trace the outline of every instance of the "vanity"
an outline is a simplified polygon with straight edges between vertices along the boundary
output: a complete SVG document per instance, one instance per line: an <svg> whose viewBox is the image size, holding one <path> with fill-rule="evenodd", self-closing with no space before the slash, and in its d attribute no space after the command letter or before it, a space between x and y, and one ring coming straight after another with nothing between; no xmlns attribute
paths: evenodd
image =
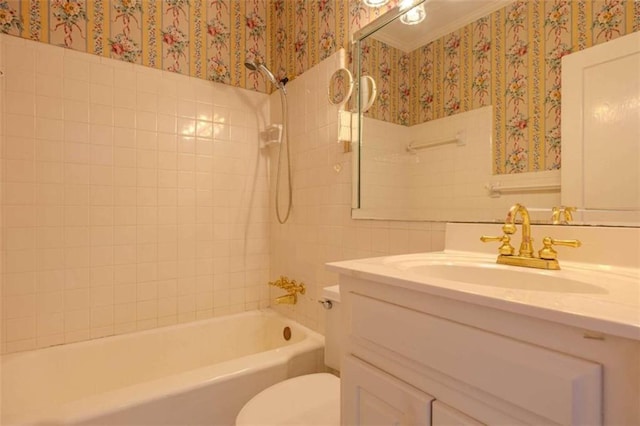
<svg viewBox="0 0 640 426"><path fill-rule="evenodd" d="M546 160L559 161L560 133L562 137L562 164L507 169L498 136L503 137L507 105L518 104L520 95L504 94L503 88L493 93L491 105L443 115L447 102L436 103L429 95L446 93L440 71L465 52L457 50L470 34L481 37L490 23L494 36L486 38L493 60L508 59L501 50L505 33L517 39L519 23L504 24L528 7L528 29L545 35L550 29L542 21L552 13L548 2L511 2L502 9L492 9L422 45L416 43L435 26L416 27L406 43L400 43L396 23L402 11L393 9L355 34L356 81L369 73L378 79L379 92L390 91L391 82L417 80L419 100L399 100L421 108L414 121L397 123L380 104L360 119L354 169L358 173L354 184L352 219L470 222L447 224L445 251L328 263L328 269L339 274L345 337L341 369L341 422L345 425L397 424L432 425L640 425L640 167L639 156L640 32L633 32L609 41L527 68L527 78L543 80L553 76L562 88L562 109L549 98L539 102L540 111L556 114L556 128L542 132L533 118L530 97L527 146L538 131L544 155L520 158L535 161L554 151L558 156ZM386 78L379 65L394 47L398 57L412 57L421 72L416 75L398 70L395 80ZM428 17L437 16L435 6L454 2L424 2ZM527 134L514 131L508 144L526 139ZM530 225L530 221L549 223L550 216L553 223L585 226ZM578 18L565 6L563 19ZM504 225L496 222L511 205ZM521 65L506 66L517 76ZM494 72L492 87L503 77ZM532 216L519 203L529 204ZM481 54L474 65L482 67Z"/></svg>
<svg viewBox="0 0 640 426"><path fill-rule="evenodd" d="M581 240L581 248L558 248L560 271L496 264L497 246L480 242L480 236L501 233L501 224L448 223L444 251L328 263L329 270L339 273L345 328L345 341L342 362L342 425L395 424L418 425L534 424L609 425L640 425L640 228L571 227L543 225L530 227L537 251L544 236L565 240Z"/></svg>

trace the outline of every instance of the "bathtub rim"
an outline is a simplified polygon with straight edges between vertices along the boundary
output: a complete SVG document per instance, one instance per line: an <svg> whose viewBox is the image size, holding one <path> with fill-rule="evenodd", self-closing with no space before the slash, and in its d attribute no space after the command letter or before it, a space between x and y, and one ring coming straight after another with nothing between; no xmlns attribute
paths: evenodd
<svg viewBox="0 0 640 426"><path fill-rule="evenodd" d="M134 335L142 336L156 334L160 332L168 332L186 328L193 327L211 322L220 322L231 318L247 316L257 316L264 315L272 317L278 317L294 323L305 331L316 334L324 338L321 334L314 331L292 319L269 307L265 308L252 310L226 315L217 316L164 326L160 326L143 330L139 330L89 339L76 342L64 343L46 347L4 354L0 354L0 365L4 365L5 362L9 362L14 358L38 354L42 352L54 352L67 350L71 347L97 346L103 344L107 340L114 341L125 340Z"/></svg>
<svg viewBox="0 0 640 426"><path fill-rule="evenodd" d="M164 398L202 388L207 386L213 381L227 381L239 376L284 364L297 355L324 348L324 336L281 314L269 307L235 314L216 317L163 327L45 348L3 355L0 359L4 364L6 357L28 356L37 353L44 356L41 352L73 350L73 346L102 345L108 340L132 339L136 335L146 335L202 325L214 321L228 320L235 317L264 315L277 318L305 332L305 338L293 344L239 357L211 365L183 371L159 378L88 396L64 403L54 408L42 408L26 413L6 413L6 409L2 409L2 424L45 424L53 426L79 422Z"/></svg>

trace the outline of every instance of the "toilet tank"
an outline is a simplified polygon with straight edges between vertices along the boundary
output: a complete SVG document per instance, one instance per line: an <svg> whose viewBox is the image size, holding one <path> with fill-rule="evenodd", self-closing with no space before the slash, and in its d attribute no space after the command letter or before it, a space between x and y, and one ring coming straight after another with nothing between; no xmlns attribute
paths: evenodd
<svg viewBox="0 0 640 426"><path fill-rule="evenodd" d="M342 316L340 308L340 298L339 285L323 288L322 295L323 300L332 302L330 308L325 303L325 347L324 351L325 365L339 372L340 368L341 348L343 336L342 335L344 328L342 325Z"/></svg>

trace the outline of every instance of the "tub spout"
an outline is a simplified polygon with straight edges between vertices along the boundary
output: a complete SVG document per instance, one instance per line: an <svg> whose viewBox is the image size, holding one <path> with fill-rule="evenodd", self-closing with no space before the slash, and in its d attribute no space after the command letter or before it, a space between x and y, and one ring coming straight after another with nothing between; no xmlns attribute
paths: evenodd
<svg viewBox="0 0 640 426"><path fill-rule="evenodd" d="M276 298L275 301L276 304L292 304L292 305L297 303L297 295L295 294L286 294L288 295L281 296Z"/></svg>

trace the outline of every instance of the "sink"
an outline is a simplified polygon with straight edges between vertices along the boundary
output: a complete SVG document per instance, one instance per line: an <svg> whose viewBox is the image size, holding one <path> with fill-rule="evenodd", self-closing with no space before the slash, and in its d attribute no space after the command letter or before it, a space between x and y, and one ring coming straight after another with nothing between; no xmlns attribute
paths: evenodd
<svg viewBox="0 0 640 426"><path fill-rule="evenodd" d="M640 326L640 230L635 228L615 229L595 227L569 227L540 225L535 235L553 235L565 240L577 239L584 243L579 252L562 248L560 270L545 270L497 263L498 254L495 247L487 246L474 236L495 234L495 224L473 224L447 223L445 247L443 251L402 254L328 263L329 270L340 274L357 289L371 280L390 290L384 293L392 300L401 299L419 309L419 302L411 300L411 292L467 303L518 313L587 330L639 340ZM452 306L443 304L441 313L446 316Z"/></svg>
<svg viewBox="0 0 640 426"><path fill-rule="evenodd" d="M452 281L479 286L487 286L497 288L526 290L543 292L564 293L596 293L603 294L608 292L605 288L589 283L588 274L580 274L564 271L544 271L500 265L492 263L470 262L424 261L413 261L389 262L397 268L426 279L432 278Z"/></svg>

